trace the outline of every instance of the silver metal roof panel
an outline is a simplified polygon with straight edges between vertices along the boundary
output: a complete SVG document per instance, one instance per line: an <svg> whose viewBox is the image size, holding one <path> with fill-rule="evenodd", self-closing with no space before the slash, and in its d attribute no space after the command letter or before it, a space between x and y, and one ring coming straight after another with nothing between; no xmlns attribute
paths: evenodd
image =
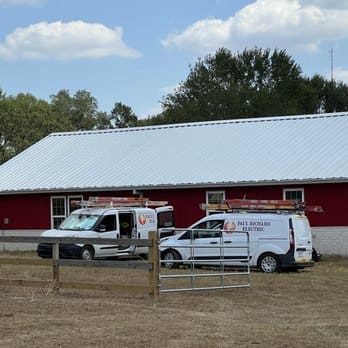
<svg viewBox="0 0 348 348"><path fill-rule="evenodd" d="M0 193L15 192L117 189L156 187L254 184L307 181L348 181L348 113L326 114L217 121L97 131L53 133L0 166Z"/></svg>

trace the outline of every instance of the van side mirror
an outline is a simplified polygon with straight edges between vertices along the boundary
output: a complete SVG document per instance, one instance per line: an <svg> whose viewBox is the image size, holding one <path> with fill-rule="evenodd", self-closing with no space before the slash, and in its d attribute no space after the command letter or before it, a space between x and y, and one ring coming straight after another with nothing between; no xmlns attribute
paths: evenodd
<svg viewBox="0 0 348 348"><path fill-rule="evenodd" d="M102 224L98 226L97 229L98 232L106 232L106 226Z"/></svg>

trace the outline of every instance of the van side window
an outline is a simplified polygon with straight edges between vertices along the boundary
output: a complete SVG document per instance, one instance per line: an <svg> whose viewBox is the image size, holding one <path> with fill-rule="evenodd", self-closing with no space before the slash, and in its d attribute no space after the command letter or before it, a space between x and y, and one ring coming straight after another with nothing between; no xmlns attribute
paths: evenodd
<svg viewBox="0 0 348 348"><path fill-rule="evenodd" d="M186 231L183 235L178 238L180 240L192 239L191 238L191 231Z"/></svg>
<svg viewBox="0 0 348 348"><path fill-rule="evenodd" d="M195 238L218 238L220 237L220 233L217 231L195 231Z"/></svg>
<svg viewBox="0 0 348 348"><path fill-rule="evenodd" d="M212 229L216 230L219 229L223 229L223 226L224 220L209 220L207 221L201 222L201 223L193 227L195 229Z"/></svg>
<svg viewBox="0 0 348 348"><path fill-rule="evenodd" d="M105 226L105 232L112 231L116 230L116 216L114 215L105 215L99 225L100 227L101 225Z"/></svg>
<svg viewBox="0 0 348 348"><path fill-rule="evenodd" d="M208 220L210 221L205 221L200 223L196 225L192 228L192 231L187 231L178 239L180 240L191 239L192 234L193 232L193 238L219 238L221 237L221 233L219 230L223 229L223 225L224 221L222 220ZM201 229L206 230L204 229L214 230L212 231L197 231Z"/></svg>

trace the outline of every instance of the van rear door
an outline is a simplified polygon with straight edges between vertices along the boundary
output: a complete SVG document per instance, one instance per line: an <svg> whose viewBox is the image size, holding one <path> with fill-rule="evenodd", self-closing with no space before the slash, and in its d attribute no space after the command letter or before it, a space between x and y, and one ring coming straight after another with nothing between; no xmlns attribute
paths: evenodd
<svg viewBox="0 0 348 348"><path fill-rule="evenodd" d="M298 215L291 216L294 240L294 254L295 262L299 263L303 263L308 262L312 260L312 242L311 229L308 220L306 216Z"/></svg>
<svg viewBox="0 0 348 348"><path fill-rule="evenodd" d="M162 207L155 208L157 215L157 227L160 238L162 238L174 235L174 208L171 206L166 206Z"/></svg>

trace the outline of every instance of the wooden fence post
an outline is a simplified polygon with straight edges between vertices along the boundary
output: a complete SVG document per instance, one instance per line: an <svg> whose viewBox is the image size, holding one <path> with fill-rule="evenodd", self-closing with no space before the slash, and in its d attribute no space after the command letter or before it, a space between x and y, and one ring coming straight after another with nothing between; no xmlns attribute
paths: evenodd
<svg viewBox="0 0 348 348"><path fill-rule="evenodd" d="M150 232L149 233L149 238L152 242L151 246L149 248L149 261L152 265L151 269L149 271L149 284L151 291L150 293L153 295L154 299L157 299L159 295L159 246L158 242L157 233L156 231L152 231Z"/></svg>
<svg viewBox="0 0 348 348"><path fill-rule="evenodd" d="M59 247L59 243L54 243L52 246L52 254L53 274L53 290L56 295L59 291Z"/></svg>

